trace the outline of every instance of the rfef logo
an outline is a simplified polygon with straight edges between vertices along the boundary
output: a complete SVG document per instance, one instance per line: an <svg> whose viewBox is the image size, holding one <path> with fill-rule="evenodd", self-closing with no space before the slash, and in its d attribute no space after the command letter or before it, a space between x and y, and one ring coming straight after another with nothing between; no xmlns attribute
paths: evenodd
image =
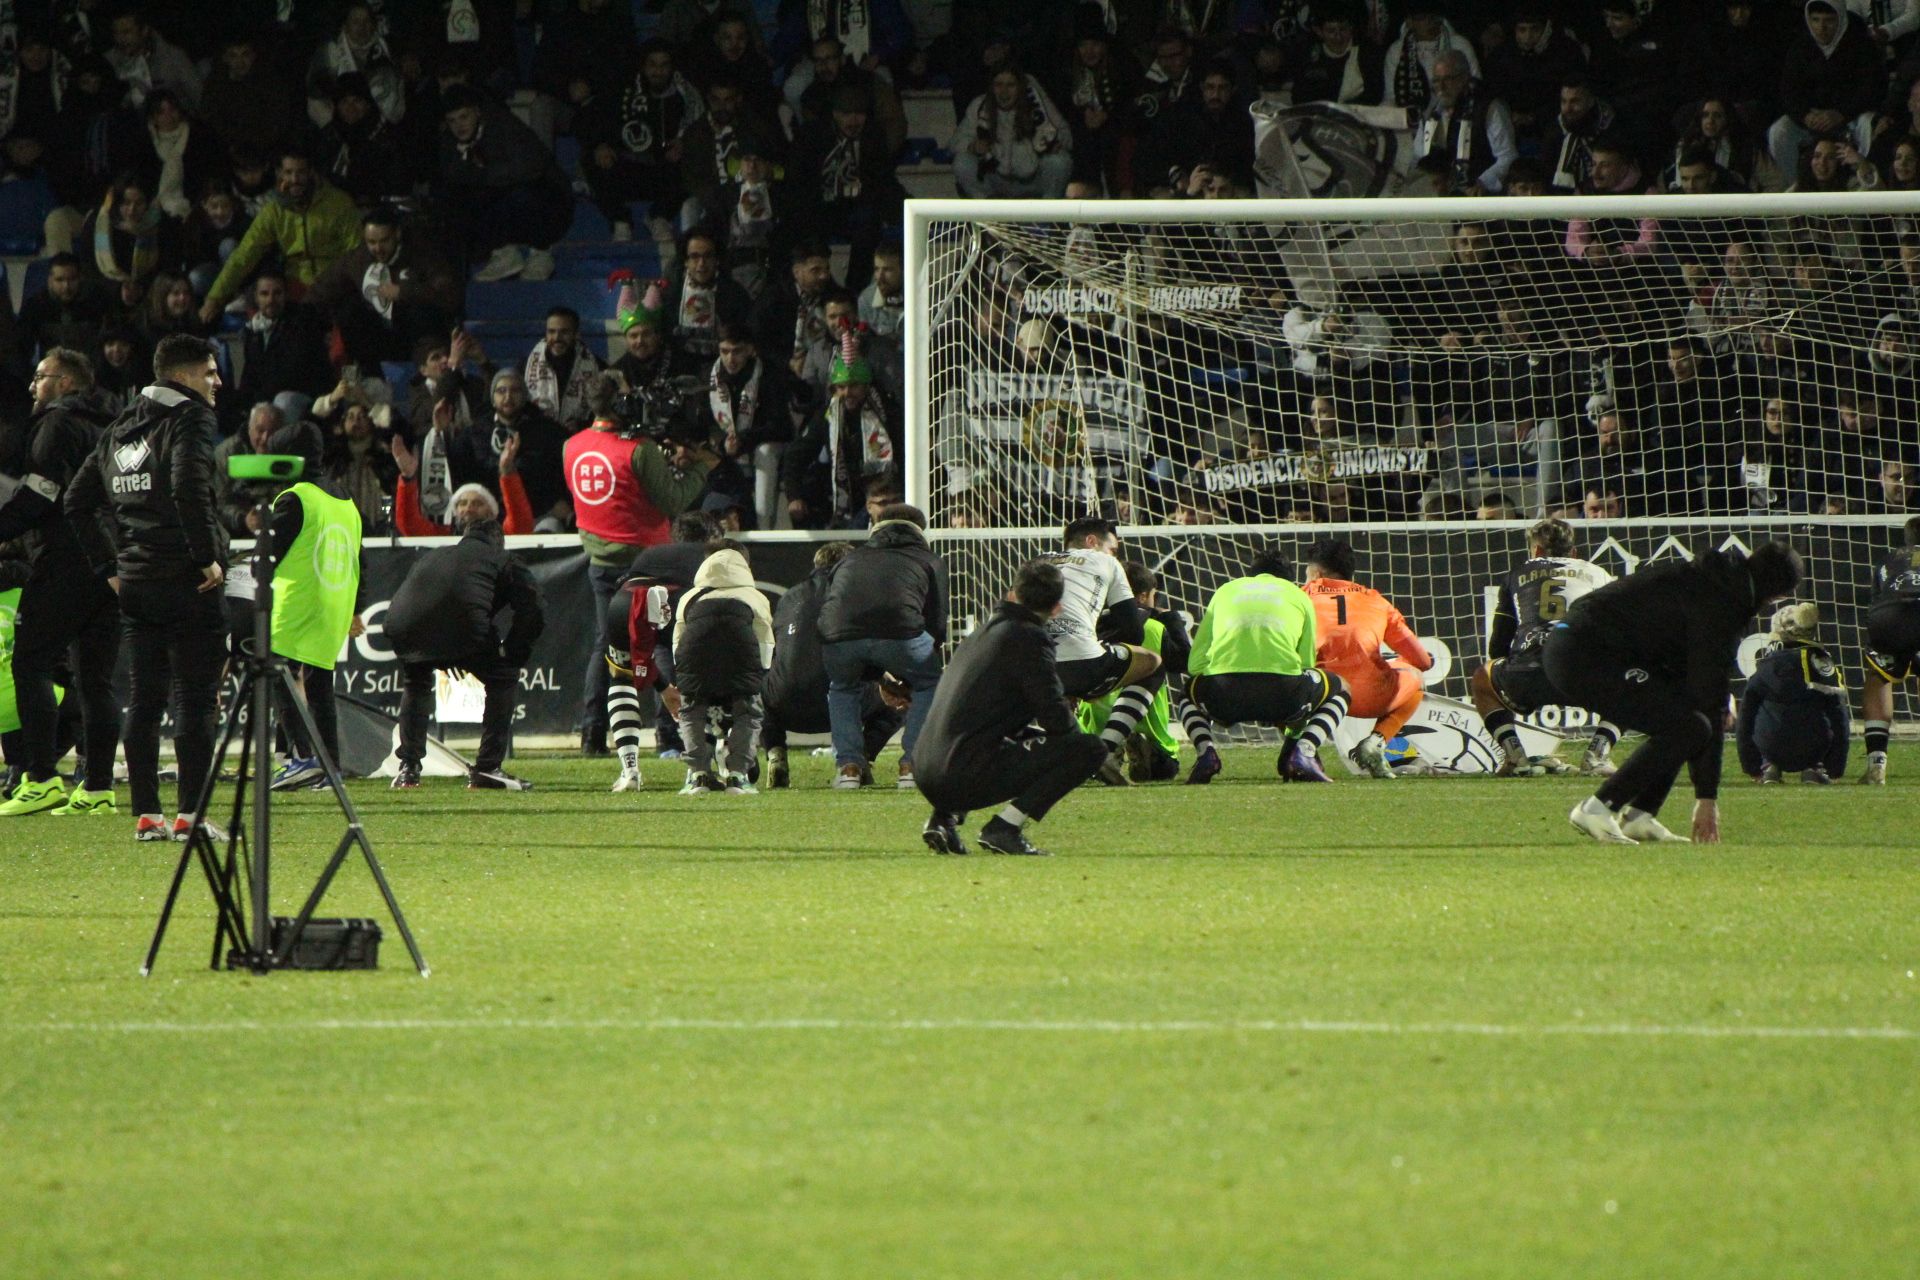
<svg viewBox="0 0 1920 1280"><path fill-rule="evenodd" d="M613 497L616 487L616 475L612 464L605 454L596 450L587 450L578 455L573 462L570 483L576 501L589 506L602 505Z"/></svg>

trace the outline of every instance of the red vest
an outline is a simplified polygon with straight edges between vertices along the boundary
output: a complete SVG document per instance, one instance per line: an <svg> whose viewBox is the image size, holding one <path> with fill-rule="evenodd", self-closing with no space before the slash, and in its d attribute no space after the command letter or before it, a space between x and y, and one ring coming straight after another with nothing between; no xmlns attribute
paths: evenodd
<svg viewBox="0 0 1920 1280"><path fill-rule="evenodd" d="M632 454L637 445L610 432L590 429L577 432L567 440L564 452L565 472L579 530L609 541L636 546L654 545L669 540L671 525L642 488L632 466Z"/></svg>

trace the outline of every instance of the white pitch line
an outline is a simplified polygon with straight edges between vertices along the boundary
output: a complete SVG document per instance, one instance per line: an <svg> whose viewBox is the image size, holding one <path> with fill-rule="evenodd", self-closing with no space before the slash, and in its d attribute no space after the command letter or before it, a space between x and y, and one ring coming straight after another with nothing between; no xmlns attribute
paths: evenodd
<svg viewBox="0 0 1920 1280"><path fill-rule="evenodd" d="M1797 1040L1920 1041L1920 1029L1900 1027L1782 1026L1605 1023L1505 1024L1500 1023L1303 1020L1102 1020L786 1018L782 1019L655 1018L651 1019L436 1019L402 1018L394 1019L329 1019L280 1022L249 1020L210 1022L136 1021L0 1023L0 1034L193 1035L344 1031L526 1031L658 1033L692 1031L760 1033L794 1031L857 1032L970 1032L1062 1034L1205 1035L1260 1034L1293 1035L1451 1036L1494 1038L1541 1038L1566 1037Z"/></svg>

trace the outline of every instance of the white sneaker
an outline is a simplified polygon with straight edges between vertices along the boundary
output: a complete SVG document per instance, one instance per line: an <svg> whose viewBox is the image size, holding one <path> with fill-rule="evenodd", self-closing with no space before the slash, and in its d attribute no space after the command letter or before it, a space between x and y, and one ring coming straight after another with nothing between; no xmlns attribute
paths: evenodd
<svg viewBox="0 0 1920 1280"><path fill-rule="evenodd" d="M1621 831L1631 840L1641 843L1691 843L1690 837L1680 835L1665 827L1653 814L1630 807L1623 811L1624 820L1620 824Z"/></svg>
<svg viewBox="0 0 1920 1280"><path fill-rule="evenodd" d="M611 237L613 241L623 243L632 241L633 235L633 227L629 220L614 220L611 224Z"/></svg>
<svg viewBox="0 0 1920 1280"><path fill-rule="evenodd" d="M1385 758L1385 743L1378 733L1370 733L1350 751L1349 757L1367 773L1377 779L1390 779L1394 776L1392 768Z"/></svg>
<svg viewBox="0 0 1920 1280"><path fill-rule="evenodd" d="M507 245L494 250L487 261L472 277L475 282L488 283L502 281L522 274L527 265L527 257L519 246Z"/></svg>
<svg viewBox="0 0 1920 1280"><path fill-rule="evenodd" d="M725 793L729 795L758 795L759 791L746 774L730 774L725 775Z"/></svg>
<svg viewBox="0 0 1920 1280"><path fill-rule="evenodd" d="M1581 774L1594 777L1609 777L1617 772L1617 766L1613 764L1608 756L1601 755L1590 749L1584 754L1580 767Z"/></svg>
<svg viewBox="0 0 1920 1280"><path fill-rule="evenodd" d="M1886 762L1882 760L1870 760L1859 780L1862 785L1886 785Z"/></svg>
<svg viewBox="0 0 1920 1280"><path fill-rule="evenodd" d="M1637 844L1636 840L1623 831L1614 813L1596 798L1589 797L1575 806L1569 814L1569 820L1576 829L1602 843L1627 844Z"/></svg>
<svg viewBox="0 0 1920 1280"><path fill-rule="evenodd" d="M528 281L546 281L554 276L556 268L556 260L550 251L539 249L532 249L527 252L521 278Z"/></svg>
<svg viewBox="0 0 1920 1280"><path fill-rule="evenodd" d="M635 792L640 791L644 785L642 776L636 771L623 771L611 788L612 793Z"/></svg>

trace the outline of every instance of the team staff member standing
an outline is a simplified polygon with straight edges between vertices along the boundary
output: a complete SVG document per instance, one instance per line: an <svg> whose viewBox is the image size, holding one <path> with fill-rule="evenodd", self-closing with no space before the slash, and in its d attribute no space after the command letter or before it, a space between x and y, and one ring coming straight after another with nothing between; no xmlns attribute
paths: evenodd
<svg viewBox="0 0 1920 1280"><path fill-rule="evenodd" d="M79 352L55 346L41 359L31 383L35 409L30 425L25 477L0 512L0 543L24 536L30 575L20 595L11 663L21 734L23 782L13 796L0 806L0 817L51 811L58 815L114 813L113 770L120 733L120 709L112 685L122 626L113 590L91 571L62 509L64 491L88 464L113 411L95 394L92 364ZM65 795L57 771L60 710L55 691L55 672L70 649L83 714L87 771L86 784Z"/></svg>
<svg viewBox="0 0 1920 1280"><path fill-rule="evenodd" d="M607 603L623 581L639 550L670 541L672 519L694 505L717 458L708 448L680 443L664 448L653 439L623 437L625 426L611 412L620 385L609 375L602 375L594 390L594 418L589 428L568 438L564 451L565 474L583 547L587 554L589 582L595 609L595 636L605 634ZM581 718L582 748L589 755L606 755L609 669L597 647L589 659Z"/></svg>
<svg viewBox="0 0 1920 1280"><path fill-rule="evenodd" d="M320 741L309 741L291 706L283 706L283 727L299 752L273 777L274 790L292 790L324 777L319 748L338 766L340 758L333 672L346 639L365 633L360 616L363 548L360 512L321 471L323 443L314 424L300 423L275 433L268 443L268 454L302 457L306 479L285 488L274 502L263 549L273 582L271 637L273 653L287 660L312 714Z"/></svg>
<svg viewBox="0 0 1920 1280"><path fill-rule="evenodd" d="M211 766L215 740L218 690L226 654L226 629L222 593L227 547L214 500L212 452L219 433L213 407L221 384L212 343L195 336L177 333L160 340L153 362L156 378L113 423L65 493L65 513L96 575L117 590L131 659L131 695L124 738L138 840L184 839ZM161 816L158 771L159 726L170 700L177 713L175 747L178 766L178 815L170 827Z"/></svg>
<svg viewBox="0 0 1920 1280"><path fill-rule="evenodd" d="M1568 703L1595 711L1624 728L1646 732L1648 740L1590 797L1572 810L1569 821L1581 832L1608 844L1686 840L1659 823L1657 816L1683 764L1687 764L1696 795L1692 828L1694 843L1719 843L1717 796L1729 699L1729 677L1737 647L1760 609L1793 593L1805 572L1800 556L1784 542L1765 543L1749 556L1708 550L1692 560L1651 566L1594 591L1573 604L1567 622L1548 637L1545 655L1547 676Z"/></svg>

